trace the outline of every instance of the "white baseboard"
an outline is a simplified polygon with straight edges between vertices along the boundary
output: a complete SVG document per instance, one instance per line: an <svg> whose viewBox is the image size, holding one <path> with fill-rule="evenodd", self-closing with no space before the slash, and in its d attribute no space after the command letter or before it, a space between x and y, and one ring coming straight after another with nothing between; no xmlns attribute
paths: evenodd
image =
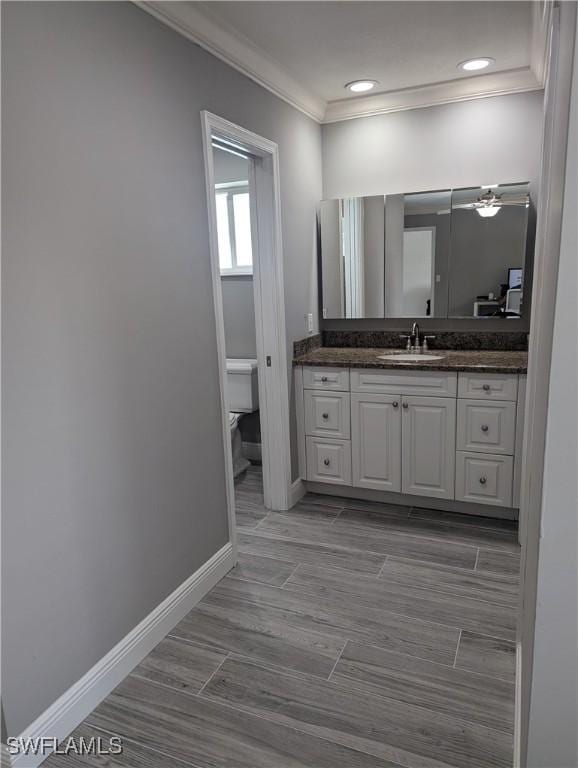
<svg viewBox="0 0 578 768"><path fill-rule="evenodd" d="M300 499L305 495L307 489L303 480L299 478L291 484L290 493L290 509L297 504Z"/></svg>
<svg viewBox="0 0 578 768"><path fill-rule="evenodd" d="M11 756L6 745L2 742L0 749L0 768L12 768L12 761Z"/></svg>
<svg viewBox="0 0 578 768"><path fill-rule="evenodd" d="M55 738L59 741L68 736L87 716L167 634L226 574L235 565L232 544L228 543L214 555L161 603L131 631L110 651L20 734L21 739ZM11 768L36 768L48 757L48 753L36 755L22 753L11 756ZM2 754L2 768L4 768L4 754Z"/></svg>

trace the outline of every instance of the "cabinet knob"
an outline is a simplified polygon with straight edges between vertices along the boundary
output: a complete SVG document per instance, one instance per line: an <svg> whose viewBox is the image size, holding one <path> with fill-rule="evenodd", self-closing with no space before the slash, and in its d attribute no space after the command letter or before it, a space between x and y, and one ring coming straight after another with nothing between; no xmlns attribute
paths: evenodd
<svg viewBox="0 0 578 768"><path fill-rule="evenodd" d="M399 404L398 401L393 401L392 406L393 404L393 408L398 408Z"/></svg>
<svg viewBox="0 0 578 768"><path fill-rule="evenodd" d="M326 376L322 376L321 379L321 381L325 383L326 382L328 381L328 377Z"/></svg>
<svg viewBox="0 0 578 768"><path fill-rule="evenodd" d="M486 383L485 385L484 383L482 387L484 391L490 391L490 385Z"/></svg>
<svg viewBox="0 0 578 768"><path fill-rule="evenodd" d="M407 410L409 406L407 402L404 402L402 405L403 408Z"/></svg>
<svg viewBox="0 0 578 768"><path fill-rule="evenodd" d="M484 424L482 425L481 426L481 431L485 433L488 432L489 428L488 425Z"/></svg>
<svg viewBox="0 0 578 768"><path fill-rule="evenodd" d="M323 462L325 466L329 466L330 464L330 460L327 458L323 460L325 461Z"/></svg>
<svg viewBox="0 0 578 768"><path fill-rule="evenodd" d="M485 485L487 481L486 477L484 476L483 476L479 478L479 482L481 485Z"/></svg>
<svg viewBox="0 0 578 768"><path fill-rule="evenodd" d="M329 414L327 413L323 413L322 416L323 419L326 420L329 418Z"/></svg>

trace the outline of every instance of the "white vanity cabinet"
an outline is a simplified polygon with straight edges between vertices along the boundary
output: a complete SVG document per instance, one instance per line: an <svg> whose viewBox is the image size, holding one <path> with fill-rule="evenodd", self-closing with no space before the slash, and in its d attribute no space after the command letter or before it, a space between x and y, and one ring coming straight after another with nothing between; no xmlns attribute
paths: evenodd
<svg viewBox="0 0 578 768"><path fill-rule="evenodd" d="M404 496L489 505L511 508L519 505L520 460L525 384L525 376L398 369L329 368L296 367L296 395L301 475L306 481L396 494L396 502Z"/></svg>

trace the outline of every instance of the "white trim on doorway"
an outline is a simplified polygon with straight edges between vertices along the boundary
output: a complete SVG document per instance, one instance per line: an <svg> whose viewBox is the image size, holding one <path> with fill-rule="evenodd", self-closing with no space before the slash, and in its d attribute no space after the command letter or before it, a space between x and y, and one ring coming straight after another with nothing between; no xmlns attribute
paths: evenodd
<svg viewBox="0 0 578 768"><path fill-rule="evenodd" d="M230 536L234 548L236 543L234 488L227 401L225 392L226 372L226 354L217 234L212 141L213 136L239 147L252 158L250 180L253 250L254 293L262 451L264 498L265 507L277 510L288 510L292 505L288 370L285 323L279 168L279 154L277 144L207 111L202 111L202 118L213 291L218 355Z"/></svg>
<svg viewBox="0 0 578 768"><path fill-rule="evenodd" d="M540 196L538 204L528 368L526 389L522 462L519 541L522 547L521 582L517 644L516 695L514 734L514 767L526 767L531 703L539 557L542 521L543 481L555 311L560 253L572 80L576 15L576 3L562 3L552 7L548 19L549 49L545 96L544 129L540 181Z"/></svg>

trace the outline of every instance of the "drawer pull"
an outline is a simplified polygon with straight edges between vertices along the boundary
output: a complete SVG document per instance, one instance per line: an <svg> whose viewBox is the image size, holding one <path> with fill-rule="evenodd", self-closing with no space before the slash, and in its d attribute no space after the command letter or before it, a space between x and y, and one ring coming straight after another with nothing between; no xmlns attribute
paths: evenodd
<svg viewBox="0 0 578 768"><path fill-rule="evenodd" d="M402 405L403 408L407 410L409 406L410 405L406 402L405 401Z"/></svg>
<svg viewBox="0 0 578 768"><path fill-rule="evenodd" d="M326 420L329 418L329 414L327 413L323 413L322 416L323 419Z"/></svg>
<svg viewBox="0 0 578 768"><path fill-rule="evenodd" d="M487 481L487 478L483 476L479 478L479 482L481 485L485 485Z"/></svg>
<svg viewBox="0 0 578 768"><path fill-rule="evenodd" d="M327 458L323 460L325 461L323 462L325 466L329 466L330 464L330 460Z"/></svg>
<svg viewBox="0 0 578 768"><path fill-rule="evenodd" d="M489 429L488 425L487 425L483 424L485 425L481 425L481 431L485 433L488 432Z"/></svg>
<svg viewBox="0 0 578 768"><path fill-rule="evenodd" d="M322 382L325 383L328 381L328 377L326 376L322 376L321 379Z"/></svg>
<svg viewBox="0 0 578 768"><path fill-rule="evenodd" d="M482 385L482 387L484 391L490 391L490 385L486 383Z"/></svg>
<svg viewBox="0 0 578 768"><path fill-rule="evenodd" d="M392 406L393 404L393 408L398 408L399 404L398 401L393 401Z"/></svg>

